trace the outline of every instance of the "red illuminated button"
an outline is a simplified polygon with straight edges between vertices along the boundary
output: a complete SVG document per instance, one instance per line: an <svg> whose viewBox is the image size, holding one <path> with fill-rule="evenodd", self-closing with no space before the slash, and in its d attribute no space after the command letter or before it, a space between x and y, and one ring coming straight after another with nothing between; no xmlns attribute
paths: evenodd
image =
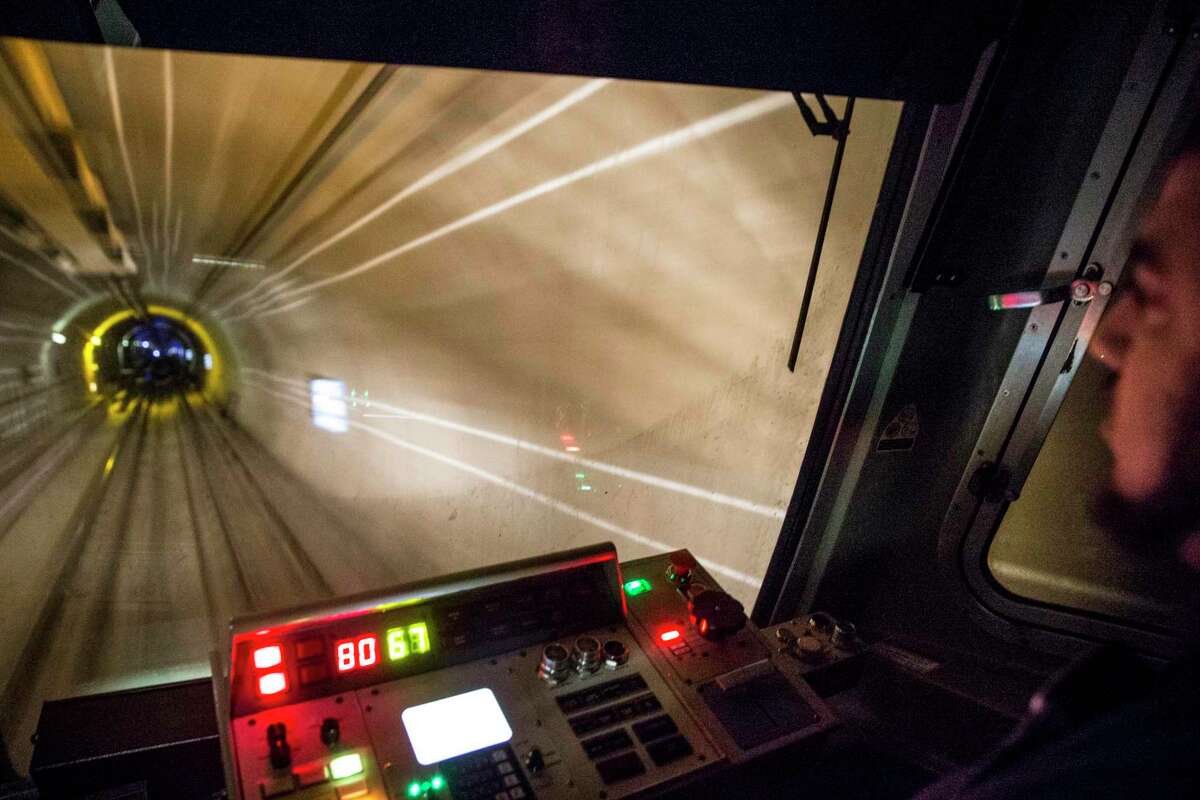
<svg viewBox="0 0 1200 800"><path fill-rule="evenodd" d="M677 629L670 629L660 633L659 637L661 642L668 643L676 640L681 637L681 632Z"/></svg>
<svg viewBox="0 0 1200 800"><path fill-rule="evenodd" d="M326 665L322 664L302 665L299 670L299 678L301 686L307 686L325 680L328 676L328 671Z"/></svg>
<svg viewBox="0 0 1200 800"><path fill-rule="evenodd" d="M259 693L264 696L268 696L277 694L286 691L287 687L287 680L285 672L271 672L259 677L258 682Z"/></svg>
<svg viewBox="0 0 1200 800"><path fill-rule="evenodd" d="M324 651L323 640L319 638L302 640L296 644L296 659L302 660L322 655Z"/></svg>
<svg viewBox="0 0 1200 800"><path fill-rule="evenodd" d="M282 654L281 647L277 645L262 647L255 650L253 657L255 669L263 669L273 667L279 665L282 661Z"/></svg>

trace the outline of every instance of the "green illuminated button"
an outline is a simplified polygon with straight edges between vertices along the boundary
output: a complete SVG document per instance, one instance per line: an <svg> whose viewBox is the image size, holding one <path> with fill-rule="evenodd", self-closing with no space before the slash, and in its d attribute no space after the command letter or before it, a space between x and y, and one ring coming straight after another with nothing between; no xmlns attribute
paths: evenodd
<svg viewBox="0 0 1200 800"><path fill-rule="evenodd" d="M408 797L418 797L422 794L421 785L419 782L414 781L409 784L407 791Z"/></svg>
<svg viewBox="0 0 1200 800"><path fill-rule="evenodd" d="M430 781L431 788L436 791L441 790L445 784L444 778L439 774L435 774Z"/></svg>
<svg viewBox="0 0 1200 800"><path fill-rule="evenodd" d="M329 763L329 774L331 779L336 780L350 777L362 773L364 769L362 758L360 754L356 753L350 753L333 758Z"/></svg>
<svg viewBox="0 0 1200 800"><path fill-rule="evenodd" d="M630 596L635 596L651 590L652 586L647 580L641 578L629 581L624 584L624 591Z"/></svg>

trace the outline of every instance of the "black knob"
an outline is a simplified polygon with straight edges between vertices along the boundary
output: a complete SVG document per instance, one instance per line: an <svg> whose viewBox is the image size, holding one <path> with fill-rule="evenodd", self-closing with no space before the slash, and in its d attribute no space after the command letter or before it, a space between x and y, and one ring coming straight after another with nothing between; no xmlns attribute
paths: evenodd
<svg viewBox="0 0 1200 800"><path fill-rule="evenodd" d="M627 662L629 657L629 652L625 644L618 640L608 640L603 644L604 662L604 667L611 670L616 669Z"/></svg>
<svg viewBox="0 0 1200 800"><path fill-rule="evenodd" d="M292 764L290 747L286 737L286 726L282 723L276 723L268 726L267 733L270 763L274 769L280 770L288 768Z"/></svg>
<svg viewBox="0 0 1200 800"><path fill-rule="evenodd" d="M335 718L327 718L323 720L320 729L320 736L321 740L328 748L332 749L340 742L340 726L339 721Z"/></svg>
<svg viewBox="0 0 1200 800"><path fill-rule="evenodd" d="M596 638L589 636L581 636L576 640L572 656L576 670L581 674L595 672L601 665L601 644Z"/></svg>
<svg viewBox="0 0 1200 800"><path fill-rule="evenodd" d="M690 620L704 638L715 641L737 632L745 626L746 618L743 605L737 600L726 593L715 590L707 590L692 597L689 603Z"/></svg>
<svg viewBox="0 0 1200 800"><path fill-rule="evenodd" d="M531 775L539 773L545 766L545 760L543 755L539 748L534 747L523 757L523 764Z"/></svg>

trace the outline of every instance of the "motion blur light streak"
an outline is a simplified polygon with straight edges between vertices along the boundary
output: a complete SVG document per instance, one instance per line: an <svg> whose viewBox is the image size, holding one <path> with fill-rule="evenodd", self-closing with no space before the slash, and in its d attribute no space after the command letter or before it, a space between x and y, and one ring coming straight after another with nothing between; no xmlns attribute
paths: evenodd
<svg viewBox="0 0 1200 800"><path fill-rule="evenodd" d="M227 322L241 322L250 319L257 319L291 311L304 305L313 300L312 296L306 296L285 305L267 310L262 311L252 310L244 314L232 317L226 319Z"/></svg>
<svg viewBox="0 0 1200 800"><path fill-rule="evenodd" d="M173 65L171 51L163 50L163 82L165 127L164 146L164 208L162 216L163 229L162 238L162 252L163 258L162 285L165 291L168 287L171 262L170 232L172 181L172 153L174 137L174 102Z"/></svg>
<svg viewBox="0 0 1200 800"><path fill-rule="evenodd" d="M131 197L142 250L142 259L148 283L153 284L154 278L145 232L142 211L125 134L124 122L121 107L112 49L105 47L103 51L105 75L109 96L114 126Z"/></svg>
<svg viewBox="0 0 1200 800"><path fill-rule="evenodd" d="M645 142L533 187L468 215L335 275L303 285L293 290L280 293L276 299L284 300L356 277L399 256L468 226L499 214L524 203L612 169L630 164L715 134L767 114L787 108L796 109L792 95L773 93L717 114L709 118Z"/></svg>
<svg viewBox="0 0 1200 800"><path fill-rule="evenodd" d="M675 550L679 546L657 540L615 524L607 520L475 466L412 443L357 420L349 420L347 425L382 441L421 455L458 470L466 472L488 482L506 489L528 499L635 543L652 549L657 552L667 552ZM761 587L761 579L700 557L700 562L710 571L755 589ZM304 409L306 404L253 380L247 380L245 384Z"/></svg>
<svg viewBox="0 0 1200 800"><path fill-rule="evenodd" d="M590 81L540 112L498 135L492 137L440 166L408 186L376 208L306 252L276 273L265 278L252 289L230 301L217 311L228 310L238 303L249 299L261 289L285 277L308 260L365 226L410 196L449 176L509 143L514 139L550 120L598 91L609 83L609 79L598 79Z"/></svg>
<svg viewBox="0 0 1200 800"><path fill-rule="evenodd" d="M376 399L372 401L374 406L388 411L390 417L415 420L541 455L579 465L627 479L771 518L784 519L785 510L638 471L564 452L520 439L443 419L412 410L400 408ZM243 367L243 372L255 374L291 386L296 390L303 392L305 388L299 382L252 367Z"/></svg>

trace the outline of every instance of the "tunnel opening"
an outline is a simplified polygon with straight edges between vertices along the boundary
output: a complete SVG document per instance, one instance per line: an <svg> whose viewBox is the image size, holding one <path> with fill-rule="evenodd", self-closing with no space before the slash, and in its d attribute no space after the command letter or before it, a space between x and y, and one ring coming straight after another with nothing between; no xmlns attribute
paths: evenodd
<svg viewBox="0 0 1200 800"><path fill-rule="evenodd" d="M79 368L68 366L71 360L78 357L84 386L90 398L117 401L117 408L125 408L136 401L154 404L187 396L198 402L224 404L228 396L227 374L231 362L219 331L206 322L165 303L151 303L138 310L95 306L63 323L63 328L74 333L68 339L81 342L81 349L57 365L61 375Z"/></svg>
<svg viewBox="0 0 1200 800"><path fill-rule="evenodd" d="M122 390L131 398L161 399L175 396L182 392L205 391L208 375L205 364L211 366L212 356L187 324L162 315L151 315L144 318L131 317L114 326L97 349L97 385L108 390Z"/></svg>

